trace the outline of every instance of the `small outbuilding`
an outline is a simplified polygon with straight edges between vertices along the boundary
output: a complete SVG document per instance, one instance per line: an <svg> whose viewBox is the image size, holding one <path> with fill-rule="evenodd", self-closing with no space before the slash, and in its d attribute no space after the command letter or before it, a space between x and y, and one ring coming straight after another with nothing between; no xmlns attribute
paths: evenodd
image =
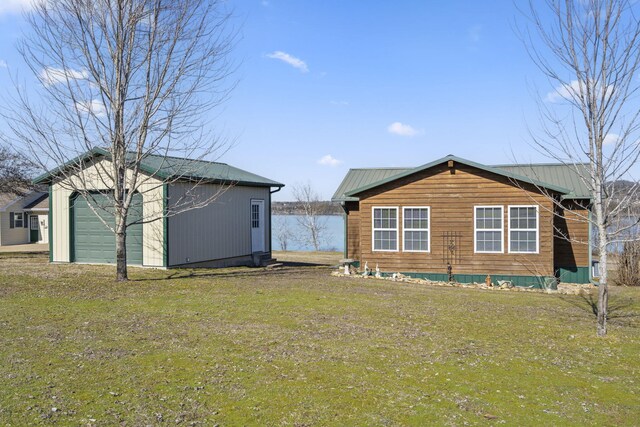
<svg viewBox="0 0 640 427"><path fill-rule="evenodd" d="M48 243L49 239L48 228L48 193L37 190L23 190L17 189L15 193L0 193L0 246L4 246L34 243Z"/></svg>
<svg viewBox="0 0 640 427"><path fill-rule="evenodd" d="M271 194L279 190L283 184L223 163L148 155L141 161L140 170L144 178L143 191L134 193L128 220L127 239L127 264L154 267L213 267L239 265L258 265L271 259ZM109 152L96 148L71 162L37 178L34 183L48 185L50 205L49 216L50 262L102 263L107 264L115 263L115 235L105 224L115 224L114 217L102 212L98 215L93 203L108 203L109 181L100 176L99 170L108 170L111 164ZM198 209L184 210L174 215L166 215L174 205L195 198L216 200ZM90 198L73 189L79 173L84 190L92 192ZM187 175L180 170L186 162L193 162L193 172ZM76 173L79 164L82 172Z"/></svg>
<svg viewBox="0 0 640 427"><path fill-rule="evenodd" d="M415 168L384 168L350 169L331 200L341 203L346 214L345 227L345 257L389 273L397 272L438 281L453 279L462 283L504 280L520 286L540 287L558 280L573 283L588 283L591 278L590 214L591 198L583 180L586 165L542 164L489 166L450 155Z"/></svg>

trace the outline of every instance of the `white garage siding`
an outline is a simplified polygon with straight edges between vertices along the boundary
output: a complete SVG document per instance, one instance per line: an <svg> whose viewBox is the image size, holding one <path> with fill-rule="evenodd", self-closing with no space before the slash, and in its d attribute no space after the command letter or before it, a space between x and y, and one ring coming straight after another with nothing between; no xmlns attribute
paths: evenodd
<svg viewBox="0 0 640 427"><path fill-rule="evenodd" d="M184 212L168 219L169 266L232 258L251 255L251 199L260 199L265 201L265 252L271 252L271 241L269 221L271 209L270 204L270 187L251 187L238 185L227 188L213 203L203 208ZM177 183L168 186L169 206L192 188L193 184L185 183ZM207 183L193 190L201 201L219 192L221 186Z"/></svg>
<svg viewBox="0 0 640 427"><path fill-rule="evenodd" d="M143 266L163 267L163 222L161 218L163 207L163 190L161 180L145 176L145 181L140 188L143 198L143 210L145 219L158 218L155 221L143 224ZM67 187L68 181L53 183L51 192L52 240L50 244L52 262L70 262L70 218L69 199L72 193ZM98 168L109 167L109 160L103 159L86 169L84 173L84 181L88 190L103 190L111 187L111 182L106 181L103 174L98 174ZM76 176L68 179L75 179L79 180Z"/></svg>

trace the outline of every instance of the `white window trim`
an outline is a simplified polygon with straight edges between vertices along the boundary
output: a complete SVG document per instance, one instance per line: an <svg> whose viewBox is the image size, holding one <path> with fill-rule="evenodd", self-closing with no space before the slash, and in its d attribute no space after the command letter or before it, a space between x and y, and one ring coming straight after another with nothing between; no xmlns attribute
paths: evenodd
<svg viewBox="0 0 640 427"><path fill-rule="evenodd" d="M508 253L521 254L539 254L540 234L539 229L540 223L539 210L538 205L507 205L508 213ZM513 231L536 231L536 248L535 252L523 251L517 251L511 250L511 212L511 208L535 208L536 214L536 229L522 228L514 228Z"/></svg>
<svg viewBox="0 0 640 427"><path fill-rule="evenodd" d="M498 205L478 205L474 207L473 224L474 230L473 237L474 253L485 254L489 254L493 253L498 254L504 253L504 206ZM494 209L496 208L500 209L501 213L501 225L502 225L500 229L477 229L477 208L490 208ZM501 242L501 251L477 251L477 231L499 231L501 236L500 240Z"/></svg>
<svg viewBox="0 0 640 427"><path fill-rule="evenodd" d="M14 228L24 228L25 214L22 212L14 212ZM20 215L20 226L17 225L17 220L18 222L17 215Z"/></svg>
<svg viewBox="0 0 640 427"><path fill-rule="evenodd" d="M372 252L399 252L400 243L400 239L399 208L398 206L372 206L371 211L371 227L372 225L371 234L371 244ZM395 209L396 213L396 229L395 227L396 235L396 249L375 249L375 231L392 231L395 229L387 228L375 228L375 218L374 213L375 209Z"/></svg>
<svg viewBox="0 0 640 427"><path fill-rule="evenodd" d="M402 232L403 253L404 252L430 253L431 236L430 229L431 231L430 206L406 206L402 208L402 219L403 223ZM426 229L420 228L404 228L405 212L408 209L427 209L427 218L428 226ZM428 238L427 245L427 250L409 250L405 249L405 238L404 233L407 231L427 231Z"/></svg>

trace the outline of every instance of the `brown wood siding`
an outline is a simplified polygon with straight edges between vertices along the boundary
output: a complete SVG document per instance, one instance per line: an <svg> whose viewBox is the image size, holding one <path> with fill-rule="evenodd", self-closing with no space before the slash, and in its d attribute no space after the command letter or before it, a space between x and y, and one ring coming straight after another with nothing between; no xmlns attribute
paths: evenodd
<svg viewBox="0 0 640 427"><path fill-rule="evenodd" d="M453 264L453 274L553 275L553 203L534 186L526 184L518 186L505 177L469 166L456 163L452 171L444 164L384 185L360 194L360 262L367 261L372 269L377 262L382 271L391 272L395 271L445 273L447 266L444 232L457 232L459 236ZM508 254L508 205L539 205L539 250L537 254ZM503 226L503 253L474 253L474 206L502 206L504 211ZM402 207L410 206L430 206L430 227L431 249L430 253L403 252ZM398 207L399 231L398 242L399 252L372 251L372 208L374 207Z"/></svg>
<svg viewBox="0 0 640 427"><path fill-rule="evenodd" d="M347 210L347 257L354 259L359 260L361 256L360 251L360 214L358 202L346 202L345 207Z"/></svg>
<svg viewBox="0 0 640 427"><path fill-rule="evenodd" d="M589 211L585 206L573 201L568 201L563 203L563 208L557 208L557 215L555 219L555 229L554 243L555 263L556 267L589 267L589 228L588 219Z"/></svg>

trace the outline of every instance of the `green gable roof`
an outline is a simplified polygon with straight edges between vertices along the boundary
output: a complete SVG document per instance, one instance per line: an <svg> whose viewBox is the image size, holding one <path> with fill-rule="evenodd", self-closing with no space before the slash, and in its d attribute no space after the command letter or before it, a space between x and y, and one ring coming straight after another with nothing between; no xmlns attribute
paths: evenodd
<svg viewBox="0 0 640 427"><path fill-rule="evenodd" d="M200 160L196 160L156 155L148 155L140 162L140 170L161 180L167 179L202 180L218 183L232 183L236 185L270 187L283 187L283 184L223 163ZM61 166L38 177L33 182L37 184L49 182L61 173L65 169L84 162L100 157L110 158L109 152L100 148L96 148L72 160ZM131 162L135 157L131 155Z"/></svg>
<svg viewBox="0 0 640 427"><path fill-rule="evenodd" d="M382 181L407 171L411 168L370 168L368 169L350 169L332 198L333 201L357 201L358 197L353 197L345 196L345 194L357 188L369 185L373 183Z"/></svg>
<svg viewBox="0 0 640 427"><path fill-rule="evenodd" d="M591 194L589 188L583 177L589 177L588 164L583 163L568 165L547 163L549 164L527 164L505 165L498 165L493 167L517 174L526 176L539 181L563 187L572 190L563 198L574 199L591 199Z"/></svg>
<svg viewBox="0 0 640 427"><path fill-rule="evenodd" d="M464 164L521 182L533 184L533 185L560 193L565 198L589 198L588 189L580 179L579 171L586 166L581 164L577 165L548 164L544 165L511 165L489 166L463 159L452 155L448 156L415 168L385 168L351 169L347 174L333 196L331 200L339 202L360 200L357 195L362 192L413 174L430 168L451 160Z"/></svg>

